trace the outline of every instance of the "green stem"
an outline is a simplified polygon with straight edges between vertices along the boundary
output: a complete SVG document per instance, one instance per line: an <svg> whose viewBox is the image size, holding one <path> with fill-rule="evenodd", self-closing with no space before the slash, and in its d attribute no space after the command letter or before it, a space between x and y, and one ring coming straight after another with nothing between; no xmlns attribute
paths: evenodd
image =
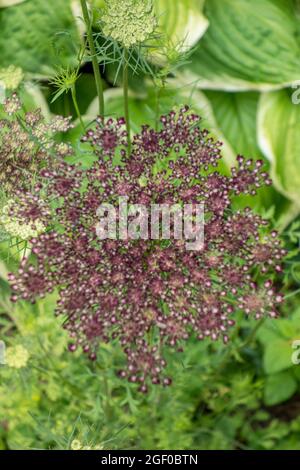
<svg viewBox="0 0 300 470"><path fill-rule="evenodd" d="M64 93L63 98L63 112L65 116L70 116L71 113L70 110L69 102L68 97L66 93Z"/></svg>
<svg viewBox="0 0 300 470"><path fill-rule="evenodd" d="M104 383L105 401L105 405L104 407L106 416L108 423L111 419L112 417L112 409L110 404L110 400L111 396L110 389L107 376L107 371L105 371L104 374L103 379Z"/></svg>
<svg viewBox="0 0 300 470"><path fill-rule="evenodd" d="M300 289L298 289L284 296L284 299L287 299L294 296L295 295L296 295L300 293Z"/></svg>
<svg viewBox="0 0 300 470"><path fill-rule="evenodd" d="M157 87L156 92L156 96L155 113L155 130L158 131L158 127L159 113L159 104L161 88L159 87Z"/></svg>
<svg viewBox="0 0 300 470"><path fill-rule="evenodd" d="M77 100L75 85L71 88L71 93L74 106L75 110L80 122L83 129L85 132L85 126L80 112Z"/></svg>
<svg viewBox="0 0 300 470"><path fill-rule="evenodd" d="M93 37L92 28L92 23L91 23L87 5L86 0L81 0L81 5L83 13L84 20L87 28L87 36L92 63L94 73L97 92L99 103L99 112L100 116L104 117L104 99L103 86L98 62L97 57L95 45Z"/></svg>
<svg viewBox="0 0 300 470"><path fill-rule="evenodd" d="M128 89L128 53L127 49L125 49L124 54L123 76L123 85L124 107L124 111L126 124L127 134L128 153L130 156L131 150L131 136L130 123L129 110Z"/></svg>

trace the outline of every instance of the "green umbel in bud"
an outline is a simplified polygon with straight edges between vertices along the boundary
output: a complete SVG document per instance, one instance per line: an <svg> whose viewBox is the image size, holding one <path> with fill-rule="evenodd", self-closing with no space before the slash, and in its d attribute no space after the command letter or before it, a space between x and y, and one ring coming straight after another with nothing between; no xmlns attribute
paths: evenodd
<svg viewBox="0 0 300 470"><path fill-rule="evenodd" d="M5 358L7 366L18 369L22 368L26 366L29 359L29 354L27 350L22 345L18 345L14 347L9 347L6 352Z"/></svg>
<svg viewBox="0 0 300 470"><path fill-rule="evenodd" d="M104 35L117 41L127 48L140 44L146 41L154 31L157 25L157 21L153 9L152 1L148 0L106 0L106 5L103 17L102 15L103 31Z"/></svg>
<svg viewBox="0 0 300 470"><path fill-rule="evenodd" d="M12 65L7 68L3 69L0 69L0 84L1 86L1 82L7 90L16 90L22 81L24 77L24 75L22 69L13 65Z"/></svg>

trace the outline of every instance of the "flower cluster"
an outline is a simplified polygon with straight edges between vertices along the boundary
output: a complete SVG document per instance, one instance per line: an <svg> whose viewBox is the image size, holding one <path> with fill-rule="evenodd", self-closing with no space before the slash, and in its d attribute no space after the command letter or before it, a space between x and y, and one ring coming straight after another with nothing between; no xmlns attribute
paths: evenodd
<svg viewBox="0 0 300 470"><path fill-rule="evenodd" d="M70 148L67 144L59 143L55 140L55 135L60 132L65 132L72 127L70 119L59 116L54 117L49 123L45 121L40 110L23 113L21 103L15 92L11 97L6 99L4 103L4 110L8 117L0 120L0 140L1 144L0 157L0 185L8 194L17 188L28 188L32 187L32 182L35 176L43 166L54 166L56 161L70 154Z"/></svg>
<svg viewBox="0 0 300 470"><path fill-rule="evenodd" d="M70 447L71 449L71 450L75 451L84 450L82 451L91 450L102 450L104 449L103 445L99 444L93 445L85 445L78 439L74 439L71 443Z"/></svg>
<svg viewBox="0 0 300 470"><path fill-rule="evenodd" d="M24 77L24 75L22 69L13 65L10 65L10 66L4 69L0 69L0 88L2 84L6 90L15 90L18 88Z"/></svg>
<svg viewBox="0 0 300 470"><path fill-rule="evenodd" d="M64 326L71 338L70 351L82 348L92 361L96 359L99 342L118 341L127 357L127 366L119 372L119 376L137 384L142 392L146 392L150 382L167 386L171 384L171 378L165 375L166 361L166 349L181 351L185 342L192 336L201 340L206 339L228 341L230 328L234 325L234 314L241 310L257 319L263 316L277 317L277 306L283 301L274 284L275 275L281 271L281 261L285 254L275 231L268 236L267 223L248 208L234 212L231 200L241 194L253 195L260 187L271 182L260 161L255 162L238 157L237 164L229 176L222 175L217 169L221 156L221 142L215 142L201 126L200 118L186 107L161 117L161 127L157 132L146 125L133 139L131 155L128 156L123 120L116 121L99 119L93 129L88 130L82 141L92 146L98 158L88 170L62 162L55 170L43 169L39 177L42 182L35 189L35 197L45 201L56 200L55 207L48 206L54 222L48 232L31 239L34 260L24 259L18 273L9 275L13 292L12 300L25 299L32 301L58 289L59 297L56 314L64 317ZM170 240L152 239L100 239L97 235L97 211L101 203L117 204L119 196L128 196L128 204L205 204L205 235L203 248L199 251L187 251L184 242L171 235ZM24 194L24 200L32 210L37 203ZM49 219L39 212L39 220L47 226Z"/></svg>
<svg viewBox="0 0 300 470"><path fill-rule="evenodd" d="M17 209L18 216L14 216L14 208L15 204L14 200L10 199L7 203L2 209L0 216L0 224L3 225L5 232L9 234L12 237L18 238L24 241L29 240L35 237L44 232L45 232L46 228L44 224L37 218L36 219L30 218L28 213L24 218L20 218L20 208Z"/></svg>
<svg viewBox="0 0 300 470"><path fill-rule="evenodd" d="M9 367L18 369L22 368L26 366L30 356L28 351L22 345L18 345L16 346L7 348L5 356L5 362Z"/></svg>
<svg viewBox="0 0 300 470"><path fill-rule="evenodd" d="M105 36L110 37L123 45L124 47L129 48L138 44L142 43L147 40L154 31L157 25L157 21L154 13L152 0L106 0L106 4L105 11L101 18L101 21L103 25L103 32Z"/></svg>

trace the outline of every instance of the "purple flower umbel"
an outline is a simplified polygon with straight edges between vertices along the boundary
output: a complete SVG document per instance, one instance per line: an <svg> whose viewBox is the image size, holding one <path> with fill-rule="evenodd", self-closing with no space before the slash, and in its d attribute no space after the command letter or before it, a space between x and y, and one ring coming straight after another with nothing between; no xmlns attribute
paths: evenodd
<svg viewBox="0 0 300 470"><path fill-rule="evenodd" d="M2 189L8 194L12 194L16 188L24 190L27 188L32 188L32 183L35 176L42 167L54 167L56 162L70 154L71 150L67 144L57 142L55 137L58 132L66 132L73 127L70 121L71 118L64 118L60 116L55 116L50 122L46 122L39 109L33 112L24 112L20 101L15 93L11 97L6 99L4 103L4 108L7 117L0 119L0 140L1 144L0 155L0 184Z"/></svg>
<svg viewBox="0 0 300 470"><path fill-rule="evenodd" d="M54 221L48 231L32 241L34 260L24 259L18 273L9 275L13 291L12 300L25 299L32 301L56 289L60 292L56 313L65 317L64 327L71 337L70 352L80 347L94 361L99 343L118 340L127 358L127 366L120 372L120 376L138 384L142 392L146 392L148 383L170 385L171 379L164 374L166 364L164 353L166 348L182 350L183 345L190 337L229 340L228 330L234 325L234 314L240 310L257 318L267 315L275 317L282 298L273 285L274 278L281 269L281 260L285 253L275 232L267 236L267 223L248 208L234 212L232 206L232 198L242 194L254 195L258 187L272 183L262 168L262 163L238 157L237 166L229 176L222 175L217 169L221 154L221 143L214 141L200 125L200 118L185 107L178 112L173 111L161 119L161 128L158 132L146 126L133 139L131 156L127 157L126 140L122 119L118 121L98 119L95 128L88 131L82 140L91 144L99 159L87 170L63 162L53 170L43 170L35 195L48 203ZM128 204L162 204L205 203L205 241L202 251L187 251L183 240L100 240L96 235L97 209L102 202L116 204L121 195L128 195ZM23 213L26 202L30 207L32 200L24 194L22 203Z"/></svg>

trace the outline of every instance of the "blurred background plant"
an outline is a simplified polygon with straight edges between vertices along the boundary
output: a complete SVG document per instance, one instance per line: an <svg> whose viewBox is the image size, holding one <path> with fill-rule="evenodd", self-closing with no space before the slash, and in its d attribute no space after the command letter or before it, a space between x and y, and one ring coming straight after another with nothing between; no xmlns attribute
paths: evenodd
<svg viewBox="0 0 300 470"><path fill-rule="evenodd" d="M297 102L300 61L299 1L292 0L154 0L157 25L150 18L148 34L133 44L116 35L105 11L107 4L104 0L89 1L89 24L83 19L80 0L0 0L0 85L9 90L17 90L27 111L40 107L46 122L55 114L73 117L73 128L59 138L61 142L71 141L77 153L69 161L82 160L82 146L78 142L83 129L99 114L99 93L104 90L104 116L124 116L124 83L130 112L126 116L132 132L138 132L142 123L156 126L158 116L170 110L174 105L187 104L203 117L204 126L223 143L224 173L233 165L237 154L264 159L268 165L275 185L262 191L252 201L244 200L281 231L289 251L285 272L285 303L280 320L267 320L259 324L240 319L229 347L225 350L221 344L195 343L171 366L176 386L166 390L153 389L146 397L138 395L130 386L115 379L122 358L117 347L103 345L96 364L91 364L80 355L71 356L67 351L67 338L53 314L55 299L54 295L32 306L25 303L14 305L10 304L7 273L14 269L24 250L24 243L17 239L8 239L0 228L0 310L0 339L6 343L6 364L0 366L0 448L103 449L126 448L173 449L300 449L300 366L292 362L293 342L300 339L300 315L299 304L300 270L299 244L300 228L300 106ZM95 81L93 70L98 63L102 86ZM92 157L87 151L84 155L87 166ZM90 47L89 32L92 36L95 52ZM1 210L8 202L1 196Z"/></svg>

